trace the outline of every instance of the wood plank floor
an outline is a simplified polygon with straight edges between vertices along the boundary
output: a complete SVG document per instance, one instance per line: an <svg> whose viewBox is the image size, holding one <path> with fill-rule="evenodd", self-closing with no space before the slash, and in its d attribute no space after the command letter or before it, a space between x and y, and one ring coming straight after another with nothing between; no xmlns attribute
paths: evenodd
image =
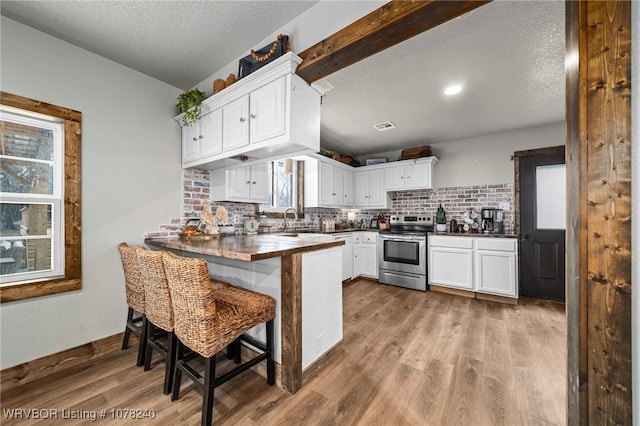
<svg viewBox="0 0 640 426"><path fill-rule="evenodd" d="M358 280L344 287L344 349L331 364L314 377L295 396L266 385L263 378L252 372L245 373L216 389L214 422L219 425L557 425L565 424L566 330L564 304L525 298L515 306L433 292L424 293ZM33 382L1 394L3 414L0 423L4 425L95 424L121 424L196 425L200 422L201 394L184 381L180 399L173 403L162 392L163 368L158 360L149 373L135 367L135 348L130 348ZM58 419L7 419L7 409L58 409ZM112 408L154 410L156 419L134 420L112 419ZM99 420L62 418L64 409L97 411ZM100 420L100 413L104 408L107 416Z"/></svg>

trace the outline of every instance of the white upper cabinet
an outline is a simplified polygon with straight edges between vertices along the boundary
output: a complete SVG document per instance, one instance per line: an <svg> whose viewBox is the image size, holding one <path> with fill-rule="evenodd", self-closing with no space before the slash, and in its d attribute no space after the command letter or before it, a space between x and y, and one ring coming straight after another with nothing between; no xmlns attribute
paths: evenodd
<svg viewBox="0 0 640 426"><path fill-rule="evenodd" d="M217 109L204 115L190 126L182 126L182 160L183 164L187 164L195 162L200 159L210 158L222 152L222 109Z"/></svg>
<svg viewBox="0 0 640 426"><path fill-rule="evenodd" d="M269 199L269 162L259 162L250 165L225 169L217 169L211 172L210 178L211 184L211 201L224 201L258 203L266 203Z"/></svg>
<svg viewBox="0 0 640 426"><path fill-rule="evenodd" d="M197 143L200 139L199 129L190 129L196 125L183 128L183 167L197 167L205 169L216 169L240 165L247 159L270 160L320 151L320 94L296 74L295 70L302 60L294 54L290 52L230 86L206 99L202 104L202 122L209 113L219 110L220 115L211 123L217 136L216 142L220 148L216 153L207 149L205 154ZM182 114L175 119L182 124Z"/></svg>
<svg viewBox="0 0 640 426"><path fill-rule="evenodd" d="M282 77L254 91L250 95L249 121L250 127L250 143L253 144L283 135L285 131L285 78Z"/></svg>
<svg viewBox="0 0 640 426"><path fill-rule="evenodd" d="M385 189L389 191L396 190L421 189L429 189L433 187L433 177L434 171L433 166L438 161L436 157L428 157L420 159L399 161L395 163L391 163L385 167Z"/></svg>
<svg viewBox="0 0 640 426"><path fill-rule="evenodd" d="M368 207L374 207L387 208L387 199L384 184L384 169L365 170L361 168L356 171L354 176L355 198L355 208Z"/></svg>
<svg viewBox="0 0 640 426"><path fill-rule="evenodd" d="M297 158L304 161L304 202L306 207L353 207L353 172L351 167L342 163L336 161L319 155L312 154Z"/></svg>
<svg viewBox="0 0 640 426"><path fill-rule="evenodd" d="M249 97L247 95L233 101L222 107L223 114L222 127L223 150L228 151L249 145L249 124L248 120L249 102Z"/></svg>

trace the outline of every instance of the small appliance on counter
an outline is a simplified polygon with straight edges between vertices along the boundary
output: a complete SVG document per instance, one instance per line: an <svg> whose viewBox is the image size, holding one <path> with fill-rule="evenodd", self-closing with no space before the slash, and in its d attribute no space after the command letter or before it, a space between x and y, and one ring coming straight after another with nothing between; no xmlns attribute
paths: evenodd
<svg viewBox="0 0 640 426"><path fill-rule="evenodd" d="M482 232L486 234L499 233L503 233L504 228L503 227L504 217L502 209L490 208L481 208L481 226Z"/></svg>

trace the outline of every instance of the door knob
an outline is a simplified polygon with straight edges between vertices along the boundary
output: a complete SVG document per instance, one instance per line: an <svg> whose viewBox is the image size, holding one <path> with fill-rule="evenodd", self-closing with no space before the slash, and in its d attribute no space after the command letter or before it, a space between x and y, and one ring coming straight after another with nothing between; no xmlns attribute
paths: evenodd
<svg viewBox="0 0 640 426"><path fill-rule="evenodd" d="M523 241L530 239L534 239L527 234L524 234L521 239Z"/></svg>

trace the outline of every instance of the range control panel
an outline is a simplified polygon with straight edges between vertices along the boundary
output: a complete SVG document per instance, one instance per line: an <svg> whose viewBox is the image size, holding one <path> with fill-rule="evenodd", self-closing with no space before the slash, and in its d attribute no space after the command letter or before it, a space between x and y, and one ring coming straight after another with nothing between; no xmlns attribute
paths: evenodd
<svg viewBox="0 0 640 426"><path fill-rule="evenodd" d="M390 225L412 225L433 226L433 217L426 215L394 215L390 217Z"/></svg>

